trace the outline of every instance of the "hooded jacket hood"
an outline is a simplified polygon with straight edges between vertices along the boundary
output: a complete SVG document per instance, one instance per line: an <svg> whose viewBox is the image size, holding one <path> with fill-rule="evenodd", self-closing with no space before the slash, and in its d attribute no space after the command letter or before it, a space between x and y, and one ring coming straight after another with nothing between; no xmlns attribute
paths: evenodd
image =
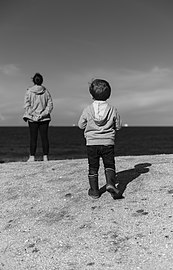
<svg viewBox="0 0 173 270"><path fill-rule="evenodd" d="M93 103L91 107L90 105L90 113L93 120L97 126L104 126L107 122L109 117L108 117L110 112L110 108L111 109L109 105L107 105L109 104L105 102L103 103L98 103L98 106L96 107L95 108Z"/></svg>
<svg viewBox="0 0 173 270"><path fill-rule="evenodd" d="M46 88L43 86L37 85L32 86L34 87L29 88L30 91L38 95L42 95L41 94L45 93Z"/></svg>

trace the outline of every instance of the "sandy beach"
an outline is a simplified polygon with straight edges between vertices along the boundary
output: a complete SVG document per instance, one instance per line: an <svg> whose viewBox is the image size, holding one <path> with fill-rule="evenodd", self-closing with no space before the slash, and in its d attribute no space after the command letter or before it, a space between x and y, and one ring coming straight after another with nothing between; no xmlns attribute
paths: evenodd
<svg viewBox="0 0 173 270"><path fill-rule="evenodd" d="M137 156L117 157L115 161L123 199L113 200L109 193L105 192L105 180L102 162L100 172L100 186L102 194L98 200L94 200L88 197L87 160L83 159L63 160L44 162L39 161L34 163L20 162L4 163L0 165L0 270L91 270L108 270L140 270L164 270L173 269L173 259L172 255L173 245L173 216L172 212L173 192L173 155L156 155L152 156Z"/></svg>

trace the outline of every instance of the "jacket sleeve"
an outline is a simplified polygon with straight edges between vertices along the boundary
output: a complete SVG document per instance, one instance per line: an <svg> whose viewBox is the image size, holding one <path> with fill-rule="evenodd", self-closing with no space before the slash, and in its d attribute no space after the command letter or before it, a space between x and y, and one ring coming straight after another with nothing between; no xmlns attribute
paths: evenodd
<svg viewBox="0 0 173 270"><path fill-rule="evenodd" d="M80 129L85 129L85 128L87 124L87 119L86 115L85 110L82 112L82 116L81 114L80 118L78 122L78 125Z"/></svg>
<svg viewBox="0 0 173 270"><path fill-rule="evenodd" d="M30 114L31 112L31 103L28 90L27 91L24 98L24 107L25 113Z"/></svg>
<svg viewBox="0 0 173 270"><path fill-rule="evenodd" d="M28 119L32 119L33 118L32 113L31 104L30 97L28 89L27 91L24 98L24 109L25 111L23 117L23 119L26 123Z"/></svg>
<svg viewBox="0 0 173 270"><path fill-rule="evenodd" d="M47 96L47 105L43 112L41 113L41 117L43 117L51 113L53 109L53 101L51 95L48 90L46 90Z"/></svg>

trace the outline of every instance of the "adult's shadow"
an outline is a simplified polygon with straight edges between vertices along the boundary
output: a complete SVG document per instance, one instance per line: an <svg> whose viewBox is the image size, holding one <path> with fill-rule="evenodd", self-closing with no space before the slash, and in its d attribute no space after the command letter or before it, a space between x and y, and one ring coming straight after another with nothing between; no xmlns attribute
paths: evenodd
<svg viewBox="0 0 173 270"><path fill-rule="evenodd" d="M142 174L150 172L149 171L149 167L153 164L149 163L139 163L141 164L136 164L133 169L131 169L119 172L116 175L116 183L118 183L119 194L117 197L117 199L122 199L123 197L124 199L123 194L128 184L138 177ZM106 192L106 185L104 185L104 186L100 188L100 196L104 193Z"/></svg>

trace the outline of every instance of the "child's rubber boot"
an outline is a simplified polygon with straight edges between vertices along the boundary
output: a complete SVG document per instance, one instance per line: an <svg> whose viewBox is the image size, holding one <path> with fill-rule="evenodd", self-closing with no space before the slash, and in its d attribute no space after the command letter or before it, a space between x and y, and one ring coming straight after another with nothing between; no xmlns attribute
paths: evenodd
<svg viewBox="0 0 173 270"><path fill-rule="evenodd" d="M88 192L88 195L94 199L98 199L100 196L98 182L98 175L96 174L92 175L90 175L88 176L89 180L90 188Z"/></svg>
<svg viewBox="0 0 173 270"><path fill-rule="evenodd" d="M106 189L111 195L114 199L118 198L119 196L120 191L119 190L117 186L119 185L116 182L116 174L114 170L110 168L106 168L105 170L106 184Z"/></svg>

